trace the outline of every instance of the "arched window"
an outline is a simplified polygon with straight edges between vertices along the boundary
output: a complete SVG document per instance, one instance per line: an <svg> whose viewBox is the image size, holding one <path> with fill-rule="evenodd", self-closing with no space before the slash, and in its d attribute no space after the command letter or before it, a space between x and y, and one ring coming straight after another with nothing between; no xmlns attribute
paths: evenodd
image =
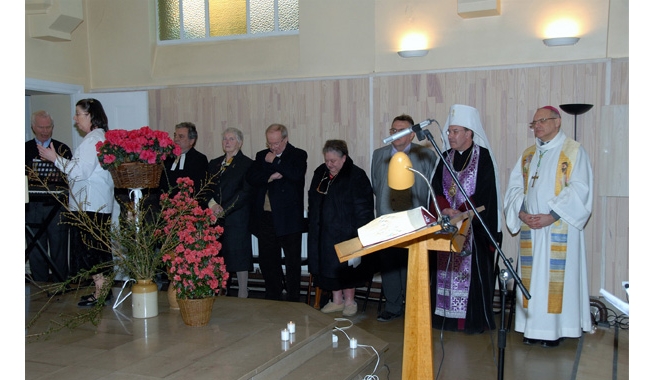
<svg viewBox="0 0 650 380"><path fill-rule="evenodd" d="M199 40L216 40L297 34L299 29L299 0L157 0L158 41L162 43L169 42L195 42Z"/></svg>

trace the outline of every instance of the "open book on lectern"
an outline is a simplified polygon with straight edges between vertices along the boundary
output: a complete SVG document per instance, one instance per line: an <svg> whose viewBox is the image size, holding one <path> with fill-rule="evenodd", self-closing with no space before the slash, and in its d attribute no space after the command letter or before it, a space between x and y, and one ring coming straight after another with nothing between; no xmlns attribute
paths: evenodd
<svg viewBox="0 0 650 380"><path fill-rule="evenodd" d="M359 240L364 247L392 239L418 230L435 224L436 218L424 207L421 206L414 209L383 215L363 226L358 229L358 236Z"/></svg>

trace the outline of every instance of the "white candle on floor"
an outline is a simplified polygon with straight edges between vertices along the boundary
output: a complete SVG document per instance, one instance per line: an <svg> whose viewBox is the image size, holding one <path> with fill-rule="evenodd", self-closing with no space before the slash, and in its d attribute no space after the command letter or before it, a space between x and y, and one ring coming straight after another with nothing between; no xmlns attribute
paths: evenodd
<svg viewBox="0 0 650 380"><path fill-rule="evenodd" d="M281 331L281 340L284 341L288 341L289 339L289 332L286 328Z"/></svg>

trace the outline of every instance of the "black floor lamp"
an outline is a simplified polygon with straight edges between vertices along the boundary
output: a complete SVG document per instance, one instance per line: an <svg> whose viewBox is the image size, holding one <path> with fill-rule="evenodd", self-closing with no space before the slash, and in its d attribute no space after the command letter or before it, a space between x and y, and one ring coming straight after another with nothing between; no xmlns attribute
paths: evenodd
<svg viewBox="0 0 650 380"><path fill-rule="evenodd" d="M559 106L563 111L569 114L574 115L574 140L578 141L577 140L577 116L585 113L589 111L593 106L592 104L563 104Z"/></svg>

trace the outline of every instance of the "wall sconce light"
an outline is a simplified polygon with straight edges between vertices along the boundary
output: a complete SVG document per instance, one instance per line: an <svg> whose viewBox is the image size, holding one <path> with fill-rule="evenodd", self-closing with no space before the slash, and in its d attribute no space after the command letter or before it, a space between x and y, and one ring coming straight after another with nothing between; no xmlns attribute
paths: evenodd
<svg viewBox="0 0 650 380"><path fill-rule="evenodd" d="M421 50L406 50L398 51L398 55L403 58L422 57L427 55L429 51L430 50L423 49Z"/></svg>
<svg viewBox="0 0 650 380"><path fill-rule="evenodd" d="M563 46L575 45L580 39L579 37L554 37L556 38L551 38L543 39L543 41L545 45L550 47Z"/></svg>
<svg viewBox="0 0 650 380"><path fill-rule="evenodd" d="M575 45L580 39L579 37L569 37L572 36L580 35L580 26L578 22L571 18L561 18L552 22L546 26L543 34L546 38L543 41L545 45L550 47L563 46Z"/></svg>
<svg viewBox="0 0 650 380"><path fill-rule="evenodd" d="M414 32L406 35L401 39L400 48L398 55L403 58L423 57L427 55L429 51L426 47L430 46L428 40L427 36L422 33L418 32Z"/></svg>

